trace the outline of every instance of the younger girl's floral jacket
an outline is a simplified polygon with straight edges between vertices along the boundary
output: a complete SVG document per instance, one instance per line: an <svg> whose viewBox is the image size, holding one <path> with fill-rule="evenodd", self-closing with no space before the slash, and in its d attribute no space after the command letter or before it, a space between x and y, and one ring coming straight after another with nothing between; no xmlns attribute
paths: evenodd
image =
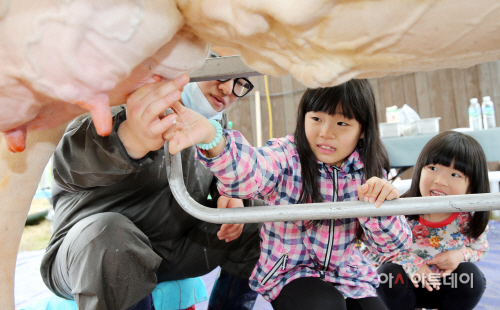
<svg viewBox="0 0 500 310"><path fill-rule="evenodd" d="M409 251L405 252L401 252L390 258L382 258L366 249L361 250L363 254L377 265L389 261L401 265L409 277L410 277L431 259L439 253L450 250L460 250L464 256L464 261L471 262L476 262L482 259L489 250L489 245L486 238L488 229L476 239L466 236L464 232L470 220L470 214L467 212L452 213L446 220L439 222L429 222L421 217L417 220L410 220L409 224L412 229L413 235L412 243ZM432 271L438 273L444 272L435 265L429 265Z"/></svg>
<svg viewBox="0 0 500 310"><path fill-rule="evenodd" d="M404 216L324 219L321 226L307 225L307 221L268 222L263 224L261 232L261 256L250 278L250 287L264 296L265 300L272 301L277 297L284 286L295 279L303 277L319 277L329 282L337 284L336 288L346 297L361 298L376 296L375 289L378 285L378 276L375 268L365 261L355 249L355 238L357 227L361 225L365 233L364 243L375 253L384 256L390 256L409 248L411 240L411 231ZM217 157L208 159L198 149L198 157L217 177L219 190L223 195L236 198L263 199L265 205L278 205L297 204L301 190L301 167L294 141L293 135L278 139L272 139L263 148L253 148L238 131L227 131L223 132L228 142L223 153ZM320 189L325 201L352 201L358 199L357 189L362 183L362 171L363 165L358 154L355 150L340 167L334 167L318 162L318 167L321 172Z"/></svg>

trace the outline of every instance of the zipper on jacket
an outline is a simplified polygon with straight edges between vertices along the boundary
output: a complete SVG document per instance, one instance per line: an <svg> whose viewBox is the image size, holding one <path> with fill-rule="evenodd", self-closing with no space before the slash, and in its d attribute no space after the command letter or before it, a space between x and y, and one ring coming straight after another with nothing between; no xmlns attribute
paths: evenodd
<svg viewBox="0 0 500 310"><path fill-rule="evenodd" d="M288 258L288 253L285 253L275 264L273 267L263 279L262 282L263 285L271 278L278 269L280 266L284 271L285 269L287 264Z"/></svg>
<svg viewBox="0 0 500 310"><path fill-rule="evenodd" d="M320 275L321 279L325 280L325 273L328 269L330 262L332 251L334 241L333 234L334 236L334 232L335 220L333 220L335 219L329 220L329 230L327 246L327 251L325 255L325 259L324 263L323 268L324 269L320 270ZM329 175L331 176L334 184L333 202L337 202L338 200L338 170L340 169L335 166L333 166L334 176ZM327 171L329 172L328 168Z"/></svg>
<svg viewBox="0 0 500 310"><path fill-rule="evenodd" d="M334 185L334 189L333 202L337 202L338 200L338 173L340 170L341 169L333 165L334 177L333 175Z"/></svg>
<svg viewBox="0 0 500 310"><path fill-rule="evenodd" d="M325 255L325 259L324 264L323 271L325 271L327 270L329 265L332 252L333 244L333 239L335 220L329 220L329 230L327 246L327 251Z"/></svg>

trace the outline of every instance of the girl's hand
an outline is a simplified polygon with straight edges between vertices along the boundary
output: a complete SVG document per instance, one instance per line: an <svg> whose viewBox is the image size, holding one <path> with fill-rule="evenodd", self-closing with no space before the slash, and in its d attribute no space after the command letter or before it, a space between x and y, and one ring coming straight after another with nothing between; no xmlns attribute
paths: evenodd
<svg viewBox="0 0 500 310"><path fill-rule="evenodd" d="M117 133L127 152L131 157L137 159L141 158L151 151L155 151L161 148L164 144L163 133L175 124L176 120L176 115L166 116L164 114L165 110L180 99L182 90L189 80L188 75L182 75L171 81L146 84L130 95L127 99L126 120L120 124Z"/></svg>
<svg viewBox="0 0 500 310"><path fill-rule="evenodd" d="M421 283L425 286L428 291L433 291L433 288L439 291L440 285L439 279L440 275L432 272L428 264L425 264L416 272L412 275L411 280L415 287L418 288L419 283Z"/></svg>
<svg viewBox="0 0 500 310"><path fill-rule="evenodd" d="M435 256L431 260L427 261L427 264L432 265L436 265L440 269L444 272L440 275L443 277L450 275L458 266L462 262L463 262L465 258L463 254L460 250L450 250L439 253Z"/></svg>
<svg viewBox="0 0 500 310"><path fill-rule="evenodd" d="M244 224L222 224L221 228L217 234L219 240L224 240L228 242L232 241L238 238L241 234L243 230ZM222 196L221 195L217 202L217 208L235 208L244 207L241 199L230 198Z"/></svg>
<svg viewBox="0 0 500 310"><path fill-rule="evenodd" d="M385 200L391 200L399 198L399 192L397 188L392 184L385 179L381 179L377 177L372 177L364 184L358 188L358 194L359 200L367 202L374 203L377 208L380 207Z"/></svg>
<svg viewBox="0 0 500 310"><path fill-rule="evenodd" d="M169 106L174 112L176 116L176 121L175 125L170 127L167 131L163 133L163 139L169 142L169 153L174 154L186 148L197 144L201 142L204 143L209 143L213 141L217 133L216 128L202 115L184 106L178 101L176 101ZM225 141L223 138L221 141Z"/></svg>

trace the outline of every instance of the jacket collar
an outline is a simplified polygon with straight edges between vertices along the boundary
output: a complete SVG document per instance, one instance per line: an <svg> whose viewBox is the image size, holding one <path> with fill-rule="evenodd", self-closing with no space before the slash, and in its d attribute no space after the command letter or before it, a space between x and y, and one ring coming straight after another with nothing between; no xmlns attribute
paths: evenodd
<svg viewBox="0 0 500 310"><path fill-rule="evenodd" d="M318 164L320 168L320 170L324 170L328 171L331 169L336 169L339 173L343 174L348 175L355 173L361 170L364 166L364 165L361 161L359 153L355 149L348 158L344 161L340 167L329 165L322 162L318 161Z"/></svg>

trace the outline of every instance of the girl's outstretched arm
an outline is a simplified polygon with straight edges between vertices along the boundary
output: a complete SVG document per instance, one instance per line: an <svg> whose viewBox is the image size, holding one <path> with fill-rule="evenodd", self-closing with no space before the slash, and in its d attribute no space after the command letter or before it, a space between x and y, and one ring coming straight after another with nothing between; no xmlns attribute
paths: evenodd
<svg viewBox="0 0 500 310"><path fill-rule="evenodd" d="M202 150L198 147L198 157L204 165L208 167L219 180L219 191L228 197L237 198L253 198L262 199L273 191L281 178L282 171L288 160L286 153L290 153L292 148L287 149L283 144L292 144L287 139L276 139L272 142L268 142L267 146L260 148L253 148L239 132L223 130L221 139L214 147L208 150ZM169 142L169 153L174 154L188 147L201 143L210 144L217 135L217 128L200 114L184 106L177 100L169 106L175 112L175 120L172 124L163 134L163 138ZM168 114L168 118L174 117Z"/></svg>
<svg viewBox="0 0 500 310"><path fill-rule="evenodd" d="M266 146L255 148L237 131L231 130L224 130L223 134L227 142L222 153L216 157L206 156L202 150L198 149L198 158L218 179L219 192L228 197L248 199L267 199L271 204L288 202L287 196L272 196L276 191L277 185L293 190L296 170L298 169L298 155L295 148L290 140L286 138L273 139L267 142Z"/></svg>
<svg viewBox="0 0 500 310"><path fill-rule="evenodd" d="M201 143L211 143L217 135L217 129L202 115L182 105L179 101L175 101L170 107L176 115L172 125L163 134L163 139L169 142L169 151L171 154L175 154L188 147ZM215 147L207 151L206 155L209 157L216 157L223 151L226 143L226 139L221 139ZM175 95L173 93L168 95L169 96ZM173 116L168 115L169 118Z"/></svg>

